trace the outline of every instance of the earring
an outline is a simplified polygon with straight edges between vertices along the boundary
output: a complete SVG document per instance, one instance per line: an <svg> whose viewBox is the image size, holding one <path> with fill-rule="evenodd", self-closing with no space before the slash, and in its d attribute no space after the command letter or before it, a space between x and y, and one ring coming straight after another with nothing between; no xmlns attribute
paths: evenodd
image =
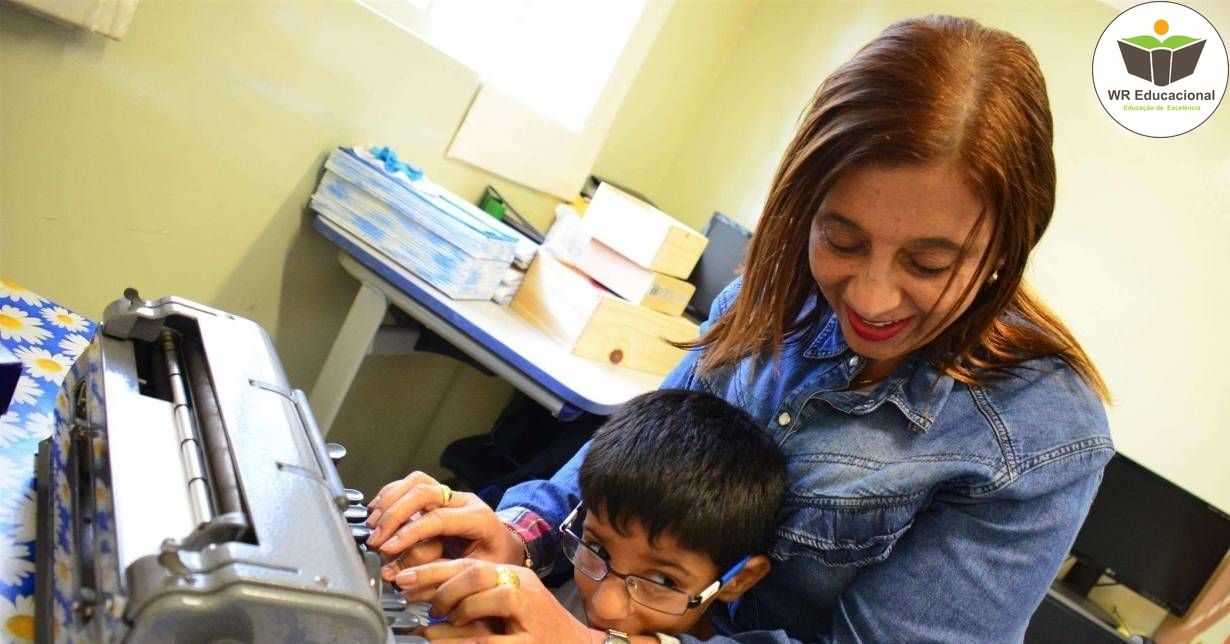
<svg viewBox="0 0 1230 644"><path fill-rule="evenodd" d="M989 281L989 283L993 283L998 280L999 274L998 275L998 270L995 270L991 275Z"/></svg>

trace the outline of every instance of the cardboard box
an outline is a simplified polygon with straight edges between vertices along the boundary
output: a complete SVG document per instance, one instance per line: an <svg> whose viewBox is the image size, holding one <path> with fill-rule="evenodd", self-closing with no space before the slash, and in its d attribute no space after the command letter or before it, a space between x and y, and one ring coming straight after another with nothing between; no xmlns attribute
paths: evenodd
<svg viewBox="0 0 1230 644"><path fill-rule="evenodd" d="M695 286L681 279L654 272L637 265L602 243L591 239L582 253L571 264L616 294L632 303L673 316L681 315L695 290Z"/></svg>
<svg viewBox="0 0 1230 644"><path fill-rule="evenodd" d="M593 238L646 269L685 280L694 268L708 241L703 235L683 224L664 212L607 184L602 184L598 188L585 212L584 221Z"/></svg>
<svg viewBox="0 0 1230 644"><path fill-rule="evenodd" d="M695 291L695 286L683 280L651 271L641 266L593 238L586 223L569 205L557 208L555 221L546 236L545 247L557 258L578 269L619 296L632 303L674 316L681 315Z"/></svg>
<svg viewBox="0 0 1230 644"><path fill-rule="evenodd" d="M685 352L667 343L692 340L699 335L699 326L681 317L672 316L627 302L603 289L582 273L549 255L541 252L532 264L510 306L512 310L581 356L665 376L683 357Z"/></svg>

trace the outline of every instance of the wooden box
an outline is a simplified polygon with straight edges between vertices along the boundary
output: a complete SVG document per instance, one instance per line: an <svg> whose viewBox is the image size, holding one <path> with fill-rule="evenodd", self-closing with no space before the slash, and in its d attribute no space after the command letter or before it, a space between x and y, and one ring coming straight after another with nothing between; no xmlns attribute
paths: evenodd
<svg viewBox="0 0 1230 644"><path fill-rule="evenodd" d="M685 352L668 344L666 340L683 341L695 339L699 333L697 325L681 317L669 315L630 303L609 293L580 272L548 254L539 253L509 307L580 356L665 376L683 357Z"/></svg>

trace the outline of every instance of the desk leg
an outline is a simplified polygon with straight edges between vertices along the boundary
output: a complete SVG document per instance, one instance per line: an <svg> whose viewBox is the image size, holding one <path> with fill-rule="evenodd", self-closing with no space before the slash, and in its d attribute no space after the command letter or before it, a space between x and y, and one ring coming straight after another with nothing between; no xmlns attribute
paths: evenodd
<svg viewBox="0 0 1230 644"><path fill-rule="evenodd" d="M322 433L327 435L333 422L381 323L389 304L381 292L364 282L360 282L359 290L311 391L310 404Z"/></svg>

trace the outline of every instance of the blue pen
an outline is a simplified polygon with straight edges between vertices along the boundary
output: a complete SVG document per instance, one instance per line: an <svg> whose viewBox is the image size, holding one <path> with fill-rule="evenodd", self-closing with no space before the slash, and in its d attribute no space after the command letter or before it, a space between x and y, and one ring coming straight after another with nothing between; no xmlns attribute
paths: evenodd
<svg viewBox="0 0 1230 644"><path fill-rule="evenodd" d="M407 627L411 629L416 629L423 628L446 622L448 617L434 617L427 615L408 615L407 620L408 624L403 623Z"/></svg>
<svg viewBox="0 0 1230 644"><path fill-rule="evenodd" d="M406 607L407 616L414 620L417 624L416 628L420 628L434 625L446 622L448 617L434 617L429 614L430 604L423 602L415 602Z"/></svg>

